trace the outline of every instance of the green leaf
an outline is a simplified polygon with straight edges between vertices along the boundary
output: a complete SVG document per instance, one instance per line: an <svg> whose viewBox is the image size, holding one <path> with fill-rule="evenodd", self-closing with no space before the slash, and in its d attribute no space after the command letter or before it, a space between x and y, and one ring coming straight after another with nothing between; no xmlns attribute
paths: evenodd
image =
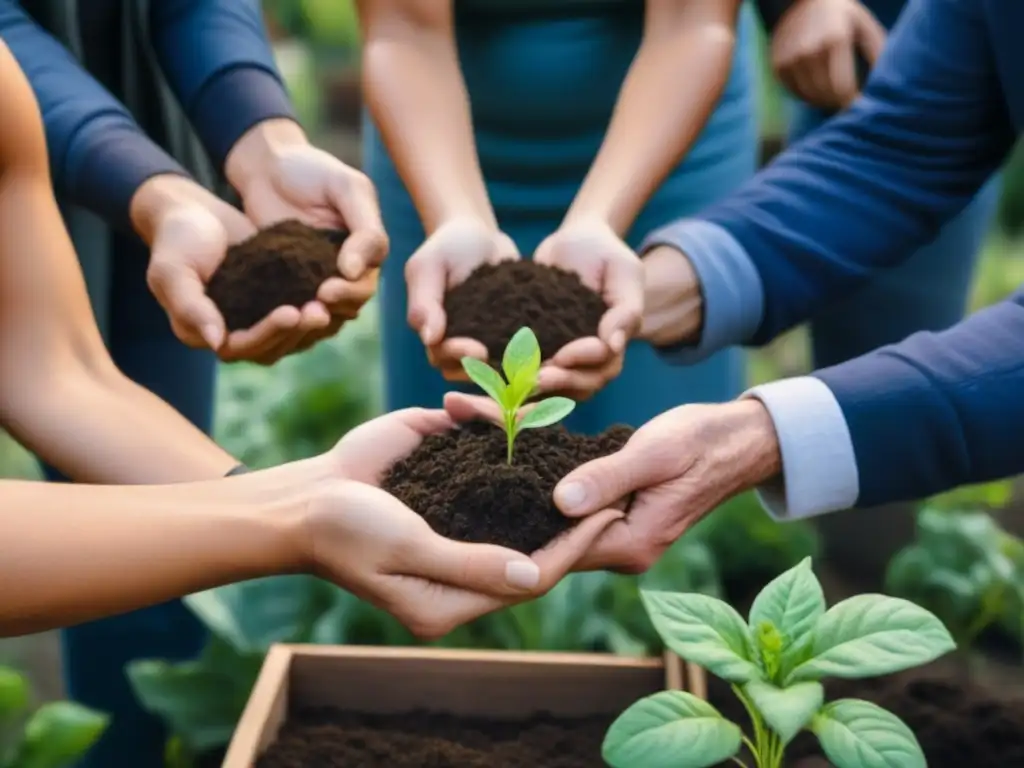
<svg viewBox="0 0 1024 768"><path fill-rule="evenodd" d="M682 658L699 665L721 678L730 682L743 683L762 677L759 668L753 661L753 642L748 628L742 618L731 606L719 599L694 593L678 593L642 590L641 595L648 613L658 633L670 649Z"/></svg>
<svg viewBox="0 0 1024 768"><path fill-rule="evenodd" d="M504 406L504 399L506 395L506 385L499 373L485 363L477 359L465 356L461 361L463 368L469 377L489 396L498 403Z"/></svg>
<svg viewBox="0 0 1024 768"><path fill-rule="evenodd" d="M741 731L736 725L724 719L714 707L691 694L679 691L664 691L641 699L628 708L610 727L603 742L602 757L613 768L707 768L720 763L737 754L741 745Z"/></svg>
<svg viewBox="0 0 1024 768"><path fill-rule="evenodd" d="M828 760L837 768L927 768L927 761L912 731L896 716L876 705L855 699L844 699L830 703L813 719L811 728L818 738Z"/></svg>
<svg viewBox="0 0 1024 768"><path fill-rule="evenodd" d="M15 764L20 768L66 768L72 765L90 749L106 729L109 718L104 714L72 702L58 701L42 705L30 718L25 727L23 740L18 750Z"/></svg>
<svg viewBox="0 0 1024 768"><path fill-rule="evenodd" d="M518 430L546 427L554 424L562 420L572 412L576 404L573 400L563 397L551 397L536 403L519 421L517 425Z"/></svg>
<svg viewBox="0 0 1024 768"><path fill-rule="evenodd" d="M526 374L531 378L535 378L540 368L541 362L541 354L537 338L530 328L524 327L515 333L505 348L502 363L502 367L507 381L512 382L522 374Z"/></svg>
<svg viewBox="0 0 1024 768"><path fill-rule="evenodd" d="M0 666L0 720L6 719L17 716L27 708L29 703L29 687L26 678L19 672L9 667Z"/></svg>
<svg viewBox="0 0 1024 768"><path fill-rule="evenodd" d="M826 677L857 678L888 674L929 662L956 648L955 644L946 627L933 614L909 601L882 595L866 594L853 597L834 606L821 617L814 630L809 658L794 669L788 677L787 684Z"/></svg>
<svg viewBox="0 0 1024 768"><path fill-rule="evenodd" d="M786 688L779 688L767 682L754 680L744 686L744 690L771 729L782 738L783 743L788 743L805 727L822 707L824 700L824 688L819 682L798 683Z"/></svg>
<svg viewBox="0 0 1024 768"><path fill-rule="evenodd" d="M811 568L811 558L808 557L770 582L756 597L750 611L749 620L751 628L755 628L764 622L770 623L783 635L783 656L798 648L811 633L818 619L825 613L826 605L822 589Z"/></svg>

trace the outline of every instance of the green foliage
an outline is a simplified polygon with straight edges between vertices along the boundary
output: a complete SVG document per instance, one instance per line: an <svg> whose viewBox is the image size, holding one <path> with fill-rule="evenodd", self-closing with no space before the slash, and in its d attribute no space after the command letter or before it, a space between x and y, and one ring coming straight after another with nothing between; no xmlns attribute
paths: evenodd
<svg viewBox="0 0 1024 768"><path fill-rule="evenodd" d="M0 667L0 768L68 768L77 762L101 736L108 724L108 716L72 702L61 701L44 703L34 711L30 711L30 694L28 682L23 675L8 667Z"/></svg>
<svg viewBox="0 0 1024 768"><path fill-rule="evenodd" d="M482 361L465 356L461 362L468 376L498 405L502 415L502 425L507 437L507 463L512 463L514 441L522 430L550 426L565 418L575 408L575 402L565 397L552 397L537 402L526 414L520 415L520 409L535 392L538 374L541 366L541 352L537 339L531 329L523 327L512 337L505 349L502 362L503 375Z"/></svg>
<svg viewBox="0 0 1024 768"><path fill-rule="evenodd" d="M602 749L605 760L614 768L708 768L728 759L745 766L738 754L745 743L759 768L782 768L785 746L804 728L816 734L828 759L838 768L925 768L925 758L913 733L894 715L870 703L846 699L824 705L823 677L856 678L887 674L932 661L955 648L954 641L937 617L909 601L878 595L860 595L841 602L826 611L821 587L807 558L769 583L758 596L746 621L725 602L703 595L667 592L644 592L643 598L655 626L669 648L729 682L750 715L754 738L744 737L737 726L725 720L714 708L685 692L670 691L643 698L626 710L609 729Z"/></svg>

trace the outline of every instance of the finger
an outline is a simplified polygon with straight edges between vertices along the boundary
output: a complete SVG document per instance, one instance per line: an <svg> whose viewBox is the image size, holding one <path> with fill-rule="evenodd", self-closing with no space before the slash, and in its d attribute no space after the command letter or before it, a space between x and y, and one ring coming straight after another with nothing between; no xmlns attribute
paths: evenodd
<svg viewBox="0 0 1024 768"><path fill-rule="evenodd" d="M339 272L348 280L353 281L361 279L369 269L374 269L380 266L388 253L388 239L383 230L360 230L352 233L344 241L339 252L338 261Z"/></svg>
<svg viewBox="0 0 1024 768"><path fill-rule="evenodd" d="M877 19L867 8L858 4L856 9L855 26L854 32L856 44L869 66L873 67L883 51L886 41L887 34L885 29Z"/></svg>
<svg viewBox="0 0 1024 768"><path fill-rule="evenodd" d="M469 357L486 362L488 357L487 348L480 342L470 338L458 337L444 340L439 344L428 348L427 353L432 365L439 368L452 367L461 369L461 360L465 357Z"/></svg>
<svg viewBox="0 0 1024 768"><path fill-rule="evenodd" d="M856 72L856 61L854 51L850 48L843 46L836 46L828 53L828 75L830 83L830 88L839 106L846 107L856 98L859 89Z"/></svg>
<svg viewBox="0 0 1024 768"><path fill-rule="evenodd" d="M617 260L604 277L604 297L610 309L602 317L598 329L598 335L617 355L623 352L629 339L635 336L641 325L644 306L644 276L642 263L636 256L627 260L623 259Z"/></svg>
<svg viewBox="0 0 1024 768"><path fill-rule="evenodd" d="M577 524L546 547L533 554L532 559L540 568L541 577L539 586L540 592L547 592L557 584L565 575L571 571L609 526L615 522L623 519L624 513L618 510L606 509L584 518Z"/></svg>
<svg viewBox="0 0 1024 768"><path fill-rule="evenodd" d="M658 463L645 453L627 443L620 451L584 464L566 476L555 486L554 499L556 505L566 516L577 517L612 507L630 495L663 481Z"/></svg>
<svg viewBox="0 0 1024 768"><path fill-rule="evenodd" d="M161 261L158 253L154 252L148 279L150 287L157 299L172 318L174 325L193 339L201 339L210 349L219 350L227 333L224 320L216 305L206 293L206 287L197 273L191 269L167 265Z"/></svg>
<svg viewBox="0 0 1024 768"><path fill-rule="evenodd" d="M818 103L831 109L839 109L844 103L837 92L831 79L830 60L833 51L845 51L852 55L851 46L843 45L833 45L816 53L812 60L812 65L809 69L809 74L812 81L815 97Z"/></svg>
<svg viewBox="0 0 1024 768"><path fill-rule="evenodd" d="M502 413L497 403L487 397L453 392L444 394L443 403L444 409L453 421L461 423L477 420L485 420L500 425L502 421Z"/></svg>
<svg viewBox="0 0 1024 768"><path fill-rule="evenodd" d="M323 303L316 301L310 301L300 309L300 320L297 329L306 333L322 331L331 323L331 314Z"/></svg>
<svg viewBox="0 0 1024 768"><path fill-rule="evenodd" d="M379 270L373 269L354 282L338 277L329 278L317 289L317 299L333 311L337 308L343 307L348 310L361 307L374 295L377 289L379 280Z"/></svg>
<svg viewBox="0 0 1024 768"><path fill-rule="evenodd" d="M295 334L301 320L301 312L297 307L283 306L275 309L265 318L251 328L232 332L228 335L220 352L221 359L227 361L254 359L267 354L280 344L283 335Z"/></svg>
<svg viewBox="0 0 1024 768"><path fill-rule="evenodd" d="M446 318L443 306L446 284L445 268L435 262L424 260L417 261L414 256L406 265L406 275L408 295L408 323L419 335L425 346L430 347L439 344L444 337L446 326Z"/></svg>
<svg viewBox="0 0 1024 768"><path fill-rule="evenodd" d="M538 373L537 392L547 394L560 394L576 400L587 399L605 386L621 372L623 361L622 356L616 356L605 365L596 368L582 369L566 369L548 364Z"/></svg>
<svg viewBox="0 0 1024 768"><path fill-rule="evenodd" d="M393 615L414 635L423 640L438 640L456 628L479 617L519 601L511 598L502 599L410 576L392 576L387 579L388 588L384 591L379 583L374 589L374 593L362 596Z"/></svg>
<svg viewBox="0 0 1024 768"><path fill-rule="evenodd" d="M418 577L474 592L498 597L519 596L536 593L541 581L541 567L526 555L496 545L458 542L429 531L423 534L405 555L399 574Z"/></svg>
<svg viewBox="0 0 1024 768"><path fill-rule="evenodd" d="M385 257L388 249L388 241L382 221L378 199L374 185L365 175L350 168L347 173L333 174L327 189L328 199L339 213L350 233L339 251L339 268L346 279L357 280L368 267L379 266Z"/></svg>
<svg viewBox="0 0 1024 768"><path fill-rule="evenodd" d="M408 408L394 412L381 418L401 420L409 429L423 436L442 433L451 429L455 428L456 424L453 416L445 409Z"/></svg>
<svg viewBox="0 0 1024 768"><path fill-rule="evenodd" d="M331 315L331 321L327 327L321 330L306 333L298 344L294 348L293 353L299 353L307 350L313 347L317 343L323 340L334 336L347 321L354 318L350 316Z"/></svg>
<svg viewBox="0 0 1024 768"><path fill-rule="evenodd" d="M550 359L550 364L562 368L583 368L604 365L613 354L608 346L599 338L595 336L577 339L565 345Z"/></svg>
<svg viewBox="0 0 1024 768"><path fill-rule="evenodd" d="M599 570L622 571L630 565L633 548L633 538L627 519L622 519L612 523L574 565L573 570L578 572Z"/></svg>

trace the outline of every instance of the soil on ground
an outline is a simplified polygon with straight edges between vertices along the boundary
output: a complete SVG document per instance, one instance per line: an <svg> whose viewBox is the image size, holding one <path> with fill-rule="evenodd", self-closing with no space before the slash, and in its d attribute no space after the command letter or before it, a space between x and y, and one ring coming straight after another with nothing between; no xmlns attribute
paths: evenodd
<svg viewBox="0 0 1024 768"><path fill-rule="evenodd" d="M320 285L330 277L340 276L337 263L339 247L348 235L345 231L312 228L296 220L288 220L264 229L249 239L229 248L225 258L208 283L207 293L221 311L229 331L249 329L280 306L300 307L315 299Z"/></svg>
<svg viewBox="0 0 1024 768"><path fill-rule="evenodd" d="M483 422L472 422L443 434L428 436L414 452L393 466L381 486L419 514L440 534L460 541L496 544L529 554L542 548L571 527L572 521L561 513L553 503L552 494L556 483L579 465L619 450L634 431L626 426L616 426L597 436L572 435L562 426L523 431L516 439L512 466L507 464L506 434L497 426Z"/></svg>
<svg viewBox="0 0 1024 768"><path fill-rule="evenodd" d="M437 768L604 768L600 753L604 734L612 721L606 717L566 720L540 715L523 722L496 722L483 719L463 719L448 715L414 712L402 715L374 716L327 710L310 710L297 713L283 728L277 740L257 763L256 768Z"/></svg>
<svg viewBox="0 0 1024 768"><path fill-rule="evenodd" d="M520 260L480 266L465 281L448 292L445 299L448 338L467 337L481 342L487 348L492 364L499 364L508 341L523 327L530 327L538 339L543 360L547 360L568 343L577 339L596 336L600 321L607 308L603 298L585 286L577 275L554 267L538 264L530 260Z"/></svg>

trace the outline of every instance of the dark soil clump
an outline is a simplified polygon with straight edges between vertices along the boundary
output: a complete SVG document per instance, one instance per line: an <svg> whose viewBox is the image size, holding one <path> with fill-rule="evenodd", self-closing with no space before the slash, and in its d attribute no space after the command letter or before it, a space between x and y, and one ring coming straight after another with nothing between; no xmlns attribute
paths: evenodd
<svg viewBox="0 0 1024 768"><path fill-rule="evenodd" d="M257 762L256 768L605 768L600 753L604 734L611 723L611 718L602 717L568 720L557 719L549 715L540 715L523 722L499 722L482 719L467 719L419 711L401 715L375 716L327 710L307 710L286 723L277 740Z"/></svg>
<svg viewBox="0 0 1024 768"><path fill-rule="evenodd" d="M314 299L321 284L331 276L340 276L337 264L338 249L349 233L341 230L315 229L295 220L281 222L261 231L249 239L229 248L224 260L212 276L207 287L207 293L221 311L229 331L246 329L255 325L279 306L294 306L300 308Z"/></svg>
<svg viewBox="0 0 1024 768"><path fill-rule="evenodd" d="M520 260L480 266L461 284L452 289L445 298L448 338L467 337L480 341L486 346L492 363L500 362L507 343L521 327L530 327L537 337L545 361L571 341L596 335L601 318L607 309L605 302L598 294L586 287L576 274L528 260Z"/></svg>
<svg viewBox="0 0 1024 768"><path fill-rule="evenodd" d="M563 426L523 431L516 440L512 466L508 466L506 436L498 426L478 421L443 434L430 436L409 456L394 465L381 486L423 516L436 532L454 540L502 545L528 554L542 548L573 525L555 506L552 497L554 486L577 466L621 449L634 431L628 426L616 426L595 437L571 434Z"/></svg>

